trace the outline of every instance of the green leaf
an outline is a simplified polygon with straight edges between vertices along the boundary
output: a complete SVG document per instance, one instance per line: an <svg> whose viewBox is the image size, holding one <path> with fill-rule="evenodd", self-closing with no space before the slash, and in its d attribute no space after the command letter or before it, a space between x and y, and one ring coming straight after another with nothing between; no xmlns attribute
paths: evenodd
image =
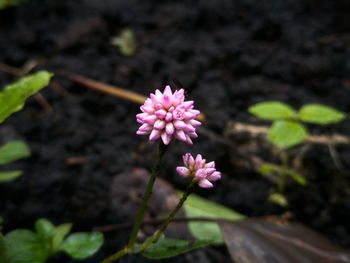
<svg viewBox="0 0 350 263"><path fill-rule="evenodd" d="M197 240L192 242L187 240L171 239L165 238L158 241L158 242L151 246L146 249L143 253L144 256L150 259L156 260L168 258L177 256L181 254L189 252L193 250L205 247L211 244L211 241L203 240Z"/></svg>
<svg viewBox="0 0 350 263"><path fill-rule="evenodd" d="M40 71L40 72L24 77L12 84L6 86L4 90L0 94L0 123L1 123L12 114L20 110L24 107L25 101L26 99L37 92L41 89L47 86L53 74L45 71Z"/></svg>
<svg viewBox="0 0 350 263"><path fill-rule="evenodd" d="M49 255L49 249L47 244L42 242L42 241L35 232L29 230L23 229L18 229L20 230L15 230L9 233L5 237L5 242L10 263L44 263Z"/></svg>
<svg viewBox="0 0 350 263"><path fill-rule="evenodd" d="M300 185L305 186L307 185L307 181L305 177L299 173L293 170L289 169L288 169L285 171L287 175L291 177L294 181Z"/></svg>
<svg viewBox="0 0 350 263"><path fill-rule="evenodd" d="M234 221L239 220L244 218L244 216L228 208L223 206L207 200L196 195L192 194L188 198L184 204L184 208L187 218L196 217L215 218L226 219ZM224 243L222 234L219 225L216 223L197 222L189 222L189 228L192 234L199 240L209 240L213 243L218 245Z"/></svg>
<svg viewBox="0 0 350 263"><path fill-rule="evenodd" d="M307 185L307 181L305 177L293 169L285 168L281 166L270 163L266 163L259 166L258 171L258 172L264 176L266 176L276 174L279 176L283 173L290 177L297 183L303 186Z"/></svg>
<svg viewBox="0 0 350 263"><path fill-rule="evenodd" d="M270 195L268 199L271 202L279 205L283 207L287 207L288 205L288 201L285 196L279 193L274 193Z"/></svg>
<svg viewBox="0 0 350 263"><path fill-rule="evenodd" d="M9 263L9 261L6 248L5 241L3 236L0 232L0 262L3 263Z"/></svg>
<svg viewBox="0 0 350 263"><path fill-rule="evenodd" d="M135 36L133 31L129 29L124 29L117 37L113 37L111 40L111 44L118 47L121 54L125 56L132 56L135 54L136 50L136 43Z"/></svg>
<svg viewBox="0 0 350 263"><path fill-rule="evenodd" d="M303 127L300 123L292 121L287 121L281 120L279 121L275 121L270 128L268 132L268 139L276 146L282 149L285 149L290 148L298 144L302 143L308 134L307 130Z"/></svg>
<svg viewBox="0 0 350 263"><path fill-rule="evenodd" d="M49 242L51 242L51 238L54 236L55 232L55 226L48 220L44 218L40 218L42 219L38 219L35 224L35 229L39 237L43 239L42 240Z"/></svg>
<svg viewBox="0 0 350 263"><path fill-rule="evenodd" d="M302 121L305 122L322 125L327 125L340 122L345 119L346 115L346 114L326 105L316 104L309 104L305 105L300 109L298 113Z"/></svg>
<svg viewBox="0 0 350 263"><path fill-rule="evenodd" d="M65 223L67 224L62 224L57 227L56 227L54 236L52 241L52 245L53 253L55 253L59 250L62 243L67 234L70 232L73 225L70 223Z"/></svg>
<svg viewBox="0 0 350 263"><path fill-rule="evenodd" d="M5 144L0 147L0 165L2 165L10 163L20 159L29 157L31 154L30 150L28 146L25 142L18 140L14 140Z"/></svg>
<svg viewBox="0 0 350 263"><path fill-rule="evenodd" d="M104 241L103 235L98 232L92 232L90 233L76 233L69 235L67 239L63 243L60 249L65 252L70 256L75 259L81 260L89 257L95 254L99 250L102 245Z"/></svg>
<svg viewBox="0 0 350 263"><path fill-rule="evenodd" d="M270 175L274 173L280 173L281 169L282 168L278 165L277 165L270 163L265 163L261 165L260 165L258 169L258 172L264 176Z"/></svg>
<svg viewBox="0 0 350 263"><path fill-rule="evenodd" d="M258 103L252 106L248 109L249 113L250 113L257 117L261 119L267 120L271 120L290 119L295 119L297 116L296 111L287 104L286 104L282 102L275 101L271 101L269 102L264 102Z"/></svg>
<svg viewBox="0 0 350 263"><path fill-rule="evenodd" d="M22 2L24 2L24 0L0 0L0 10L3 9L4 9L14 6L18 5Z"/></svg>
<svg viewBox="0 0 350 263"><path fill-rule="evenodd" d="M13 180L22 175L23 174L22 171L16 170L12 171L1 171L0 174L0 183L8 182Z"/></svg>

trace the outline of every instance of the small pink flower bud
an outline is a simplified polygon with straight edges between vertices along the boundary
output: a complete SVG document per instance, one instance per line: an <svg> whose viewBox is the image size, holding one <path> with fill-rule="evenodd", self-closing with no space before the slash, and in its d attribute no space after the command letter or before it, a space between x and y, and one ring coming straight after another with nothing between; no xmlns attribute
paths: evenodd
<svg viewBox="0 0 350 263"><path fill-rule="evenodd" d="M205 161L199 153L194 160L193 156L189 153L186 153L183 157L184 166L177 166L176 170L178 174L184 177L192 177L195 182L197 182L200 187L205 188L212 188L213 186L212 182L216 181L221 179L221 173L217 171L215 167L215 162L206 163L206 159Z"/></svg>

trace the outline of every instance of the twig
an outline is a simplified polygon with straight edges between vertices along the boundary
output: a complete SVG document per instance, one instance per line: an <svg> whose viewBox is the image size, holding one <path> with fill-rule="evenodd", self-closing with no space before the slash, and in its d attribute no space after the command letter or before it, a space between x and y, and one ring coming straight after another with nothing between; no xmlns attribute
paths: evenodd
<svg viewBox="0 0 350 263"><path fill-rule="evenodd" d="M262 135L266 135L268 131L268 127L266 126L258 126L250 124L235 122L231 121L233 122L229 122L227 128L226 133L229 134L234 134L246 132L250 134L252 137L256 137ZM332 145L341 144L349 144L350 142L350 138L346 136L339 134L335 134L333 135L321 135L317 136L315 135L311 135L306 138L306 142L308 143L319 144L328 144Z"/></svg>
<svg viewBox="0 0 350 263"><path fill-rule="evenodd" d="M116 86L111 85L91 79L75 73L62 70L56 73L78 84L91 89L111 95L115 97L121 98L132 102L138 104L143 104L146 99L146 97L135 92L129 91ZM202 113L198 118L199 120L204 121L205 119L204 115Z"/></svg>

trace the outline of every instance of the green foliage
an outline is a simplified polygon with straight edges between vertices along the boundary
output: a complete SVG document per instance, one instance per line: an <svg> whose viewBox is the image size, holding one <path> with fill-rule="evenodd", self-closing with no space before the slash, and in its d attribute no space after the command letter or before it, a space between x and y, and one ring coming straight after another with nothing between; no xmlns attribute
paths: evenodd
<svg viewBox="0 0 350 263"><path fill-rule="evenodd" d="M42 241L36 233L30 230L24 229L20 229L12 231L5 236L6 247L10 263L41 263L45 262L48 258L50 254L49 253L49 248L48 244Z"/></svg>
<svg viewBox="0 0 350 263"><path fill-rule="evenodd" d="M22 175L22 171L16 170L12 171L1 171L0 174L0 183L3 183L11 181Z"/></svg>
<svg viewBox="0 0 350 263"><path fill-rule="evenodd" d="M0 0L0 10L3 9L10 8L8 7L16 6L24 2L24 0Z"/></svg>
<svg viewBox="0 0 350 263"><path fill-rule="evenodd" d="M269 196L268 200L273 203L280 205L278 206L287 207L288 205L288 201L284 195L280 193L273 193Z"/></svg>
<svg viewBox="0 0 350 263"><path fill-rule="evenodd" d="M173 239L163 238L151 246L146 249L143 253L144 256L150 259L157 260L178 256L178 255L189 252L193 250L205 247L211 244L211 241L203 240L190 241L186 240Z"/></svg>
<svg viewBox="0 0 350 263"><path fill-rule="evenodd" d="M184 204L184 208L187 218L196 217L214 218L221 219L225 219L234 221L239 220L244 218L244 216L228 208L223 206L207 200L196 195L192 194L188 198ZM213 243L219 245L224 243L223 238L220 227L217 223L208 222L189 222L189 228L192 234L199 240L209 240Z"/></svg>
<svg viewBox="0 0 350 263"><path fill-rule="evenodd" d="M331 107L319 104L309 104L305 105L299 110L298 115L299 115L301 120L305 122L322 125L327 125L335 123L338 123L345 119L346 115L345 113L338 111L335 109Z"/></svg>
<svg viewBox="0 0 350 263"><path fill-rule="evenodd" d="M26 99L40 90L46 86L47 86L50 80L53 75L50 73L45 71L41 71L36 73L22 78L15 82L11 84L6 86L2 92L0 92L0 124L13 113L18 111L22 109L25 103Z"/></svg>
<svg viewBox="0 0 350 263"><path fill-rule="evenodd" d="M282 102L274 101L262 102L254 105L249 108L248 111L255 116L261 119L273 121L272 125L268 132L268 138L272 144L282 149L290 148L303 142L308 134L308 130L299 122L304 122L322 125L328 125L333 123L337 123L345 119L346 114L328 106L317 104L306 104L297 112L288 105Z"/></svg>
<svg viewBox="0 0 350 263"><path fill-rule="evenodd" d="M29 157L31 154L30 150L28 146L25 142L18 140L13 140L0 147L0 165L2 165L10 163L20 159Z"/></svg>
<svg viewBox="0 0 350 263"><path fill-rule="evenodd" d="M269 102L264 102L258 103L252 106L248 109L249 112L255 116L261 119L274 121L275 120L288 119L292 119L296 118L297 115L294 109L289 106L289 105L282 102L275 101L271 101Z"/></svg>
<svg viewBox="0 0 350 263"><path fill-rule="evenodd" d="M294 180L297 183L303 186L305 186L307 185L307 181L304 176L300 174L296 171L295 170L271 163L266 163L262 165L261 165L258 170L261 175L266 176L274 174L281 175L282 173Z"/></svg>
<svg viewBox="0 0 350 263"><path fill-rule="evenodd" d="M73 258L79 260L87 258L95 254L99 250L102 245L104 241L103 235L98 232L93 232L89 233L75 233L69 236L63 243L60 249L65 252Z"/></svg>
<svg viewBox="0 0 350 263"><path fill-rule="evenodd" d="M4 145L0 147L0 165L2 165L10 163L15 161L19 159L29 157L31 154L30 150L26 143L22 141L16 140L9 142ZM22 171L16 170L12 171L0 171L0 183L7 182L13 180L18 177L22 175Z"/></svg>
<svg viewBox="0 0 350 263"><path fill-rule="evenodd" d="M84 259L91 256L96 253L103 243L103 235L97 232L87 233L74 233L65 238L69 233L72 227L72 224L63 224L56 227L48 219L38 219L35 224L35 228L36 232L26 229L20 229L12 231L5 236L5 240L6 248L9 260L9 263L43 263L51 256L61 251L66 253L76 259Z"/></svg>
<svg viewBox="0 0 350 263"><path fill-rule="evenodd" d="M0 232L0 257L1 261L0 262L3 263L7 263L9 262L8 259L6 248L6 247L3 235Z"/></svg>
<svg viewBox="0 0 350 263"><path fill-rule="evenodd" d="M117 37L113 37L111 41L111 44L118 47L121 54L125 56L132 56L135 54L136 50L136 43L135 36L133 31L129 29L124 29Z"/></svg>
<svg viewBox="0 0 350 263"><path fill-rule="evenodd" d="M268 138L273 144L282 149L290 148L298 144L302 143L308 134L307 130L300 123L293 121L278 120L273 123L268 132Z"/></svg>

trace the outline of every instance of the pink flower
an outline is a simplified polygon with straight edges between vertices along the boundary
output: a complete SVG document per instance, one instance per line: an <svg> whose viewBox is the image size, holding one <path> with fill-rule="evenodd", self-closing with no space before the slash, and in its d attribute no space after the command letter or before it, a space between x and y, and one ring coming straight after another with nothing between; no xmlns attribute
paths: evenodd
<svg viewBox="0 0 350 263"><path fill-rule="evenodd" d="M139 135L149 135L149 140L154 141L161 137L164 144L167 146L174 137L188 144L192 145L192 141L191 138L197 138L196 128L202 124L195 119L201 113L193 108L194 101L185 101L184 91L183 89L175 90L174 94L168 84L165 88L163 93L158 90L155 91L155 94L151 93L144 103L140 108L142 113L136 115L137 120L141 125L136 133Z"/></svg>
<svg viewBox="0 0 350 263"><path fill-rule="evenodd" d="M192 177L196 181L197 181L199 186L203 188L212 188L213 186L212 182L221 179L221 173L216 170L214 161L207 163L205 159L203 159L199 153L194 160L193 156L189 153L186 153L183 157L184 166L177 166L176 170L178 174L184 177Z"/></svg>

